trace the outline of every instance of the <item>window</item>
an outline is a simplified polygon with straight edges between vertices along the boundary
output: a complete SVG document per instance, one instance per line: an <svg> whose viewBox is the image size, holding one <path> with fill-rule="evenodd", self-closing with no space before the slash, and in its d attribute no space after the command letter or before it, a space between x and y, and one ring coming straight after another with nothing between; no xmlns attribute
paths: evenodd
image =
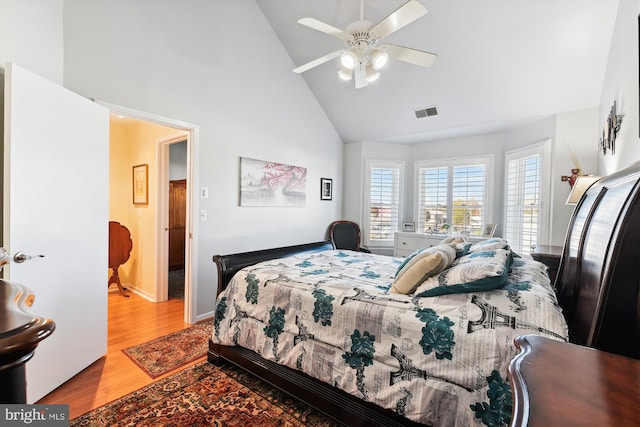
<svg viewBox="0 0 640 427"><path fill-rule="evenodd" d="M400 205L401 183L404 166L404 162L369 161L367 169L368 178L366 182L368 186L366 193L368 195L365 205L364 239L367 246L392 246L395 232L399 231L400 215Z"/></svg>
<svg viewBox="0 0 640 427"><path fill-rule="evenodd" d="M514 250L523 253L529 253L535 244L545 241L544 237L547 233L546 216L543 211L546 199L543 185L545 149L548 143L542 143L531 147L506 153L505 162L506 175L505 220L504 236Z"/></svg>
<svg viewBox="0 0 640 427"><path fill-rule="evenodd" d="M417 207L416 218L418 231L428 233L452 231L480 236L489 213L488 207L492 205L491 196L487 190L490 184L491 169L493 161L492 157L457 159L431 161L416 162L416 175Z"/></svg>

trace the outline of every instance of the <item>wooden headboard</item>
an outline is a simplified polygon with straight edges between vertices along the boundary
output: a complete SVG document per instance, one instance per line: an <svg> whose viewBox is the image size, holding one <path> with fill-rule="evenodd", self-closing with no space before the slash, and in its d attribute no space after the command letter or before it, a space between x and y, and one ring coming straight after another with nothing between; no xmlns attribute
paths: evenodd
<svg viewBox="0 0 640 427"><path fill-rule="evenodd" d="M217 267L218 275L218 283L217 294L219 294L224 290L235 273L245 267L264 261L304 253L321 251L334 249L332 241L321 241L319 242L309 243L277 248L260 250L228 255L217 255L213 256L213 260Z"/></svg>
<svg viewBox="0 0 640 427"><path fill-rule="evenodd" d="M639 314L640 252L640 161L630 167L605 177L590 187L576 207L568 229L558 275L555 283L560 304L564 311L569 327L571 342L630 357L640 358L640 318Z"/></svg>

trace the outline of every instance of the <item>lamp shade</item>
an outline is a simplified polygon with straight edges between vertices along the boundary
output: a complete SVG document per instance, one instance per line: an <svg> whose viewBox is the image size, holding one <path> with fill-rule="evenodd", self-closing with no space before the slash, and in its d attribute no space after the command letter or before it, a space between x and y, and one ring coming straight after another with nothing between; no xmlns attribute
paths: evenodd
<svg viewBox="0 0 640 427"><path fill-rule="evenodd" d="M578 176L573 186L565 204L570 205L576 205L579 201L583 195L593 183L597 182L601 177L599 176L587 175L582 176Z"/></svg>
<svg viewBox="0 0 640 427"><path fill-rule="evenodd" d="M340 62L343 67L347 69L352 70L356 68L358 62L358 58L356 54L356 53L351 50L346 50L341 56Z"/></svg>
<svg viewBox="0 0 640 427"><path fill-rule="evenodd" d="M378 79L380 75L380 73L373 68L371 64L366 65L365 74L365 78L367 82L372 82Z"/></svg>
<svg viewBox="0 0 640 427"><path fill-rule="evenodd" d="M378 70L382 68L388 62L389 56L386 52L377 49L373 50L370 57L371 59L371 63L373 67L374 70Z"/></svg>
<svg viewBox="0 0 640 427"><path fill-rule="evenodd" d="M339 77L343 80L348 81L352 79L353 70L344 68L342 66L338 72Z"/></svg>

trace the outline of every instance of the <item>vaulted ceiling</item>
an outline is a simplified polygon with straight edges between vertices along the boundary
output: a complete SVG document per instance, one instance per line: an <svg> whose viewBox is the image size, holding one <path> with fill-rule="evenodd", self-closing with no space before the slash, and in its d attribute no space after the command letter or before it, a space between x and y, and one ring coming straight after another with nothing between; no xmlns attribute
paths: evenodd
<svg viewBox="0 0 640 427"><path fill-rule="evenodd" d="M618 0L417 0L429 10L426 15L385 38L386 42L435 53L439 56L434 65L425 68L392 59L381 71L381 78L364 88L356 89L353 83L340 80L337 75L339 59L334 59L300 74L345 142L372 141L399 143L415 143L501 131L553 114L598 106L618 5ZM259 6L293 61L291 69L346 46L341 40L297 23L300 18L312 17L342 30L362 17L375 24L404 4L404 0L256 0ZM417 119L414 110L437 106L438 115Z"/></svg>

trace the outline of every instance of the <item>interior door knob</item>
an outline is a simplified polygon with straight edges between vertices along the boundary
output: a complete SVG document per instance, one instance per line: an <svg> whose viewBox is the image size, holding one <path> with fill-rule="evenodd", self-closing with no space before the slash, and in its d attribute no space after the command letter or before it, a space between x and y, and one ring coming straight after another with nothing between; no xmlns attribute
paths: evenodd
<svg viewBox="0 0 640 427"><path fill-rule="evenodd" d="M13 261L16 263L22 263L35 257L44 257L44 255L38 255L32 256L20 251L14 254Z"/></svg>

